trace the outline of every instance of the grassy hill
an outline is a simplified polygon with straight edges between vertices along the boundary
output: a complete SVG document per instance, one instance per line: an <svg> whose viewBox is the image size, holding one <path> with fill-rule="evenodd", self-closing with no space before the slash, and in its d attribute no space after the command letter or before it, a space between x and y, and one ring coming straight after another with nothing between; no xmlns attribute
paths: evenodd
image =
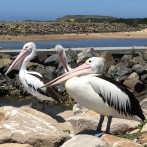
<svg viewBox="0 0 147 147"><path fill-rule="evenodd" d="M56 19L56 21L63 22L72 22L85 23L89 22L98 23L124 23L135 26L138 24L147 24L147 18L120 18L108 16L94 15L68 15L64 16L60 18Z"/></svg>
<svg viewBox="0 0 147 147"><path fill-rule="evenodd" d="M99 21L100 23L100 21L116 19L116 17L105 16L97 15L67 15L65 16L64 16L60 18L56 19L56 21L60 21L69 22L74 20L74 22L91 22L96 21L94 22L98 21L97 22Z"/></svg>

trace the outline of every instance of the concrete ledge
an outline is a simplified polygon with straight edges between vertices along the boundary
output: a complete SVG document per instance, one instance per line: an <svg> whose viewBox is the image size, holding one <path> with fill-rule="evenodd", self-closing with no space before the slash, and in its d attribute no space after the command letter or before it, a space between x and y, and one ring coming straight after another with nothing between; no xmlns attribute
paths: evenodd
<svg viewBox="0 0 147 147"><path fill-rule="evenodd" d="M147 50L147 46L136 46L132 47L133 46L129 47L92 47L90 48L95 48L93 49L99 52L104 51L110 51L115 54L129 54L133 52L135 53L136 52L142 52L146 50ZM5 50L0 50L0 53L11 54L9 55L14 55L19 54L17 53L21 51L18 49L3 49ZM45 52L43 53L49 52L51 54L55 54L56 52L57 51L53 48L49 49L37 49L37 52ZM82 51L84 48L71 48L69 49L76 50L78 52ZM67 50L70 48L65 48L65 50Z"/></svg>

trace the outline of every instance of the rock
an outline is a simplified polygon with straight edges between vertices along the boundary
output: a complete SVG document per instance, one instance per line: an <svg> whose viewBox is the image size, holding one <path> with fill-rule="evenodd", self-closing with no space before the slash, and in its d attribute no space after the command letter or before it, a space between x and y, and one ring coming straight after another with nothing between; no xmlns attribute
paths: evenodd
<svg viewBox="0 0 147 147"><path fill-rule="evenodd" d="M118 137L111 135L105 134L103 135L102 135L101 139L107 143L109 144L107 145L110 145L112 147L143 147L143 146L131 140L130 140L123 138Z"/></svg>
<svg viewBox="0 0 147 147"><path fill-rule="evenodd" d="M122 65L128 68L130 68L135 64L137 63L133 60L132 59L132 55L124 55L121 59L121 60L118 64L122 66Z"/></svg>
<svg viewBox="0 0 147 147"><path fill-rule="evenodd" d="M87 49L83 49L78 55L78 58L77 63L80 64L84 63L87 59L93 57L97 57L98 55L94 49L92 48L85 48Z"/></svg>
<svg viewBox="0 0 147 147"><path fill-rule="evenodd" d="M132 59L132 55L123 55L123 57L121 59L122 62L128 61Z"/></svg>
<svg viewBox="0 0 147 147"><path fill-rule="evenodd" d="M73 68L77 67L77 62L78 56L75 50L70 49L69 48L67 52L66 52L68 64L69 64L71 68Z"/></svg>
<svg viewBox="0 0 147 147"><path fill-rule="evenodd" d="M9 106L5 106L0 108L0 112L5 114L4 115L3 121L0 121L0 135L1 133L0 140L0 144L4 143L13 142L24 144L26 143L31 145L34 147L38 147L38 146L42 147L45 146L49 146L53 147L55 146L59 146L66 140L70 138L68 134L64 133L56 128L55 126L59 127L59 124L49 116L37 111L27 107L22 107L21 109ZM54 126L52 125L53 123L54 125Z"/></svg>
<svg viewBox="0 0 147 147"><path fill-rule="evenodd" d="M146 73L145 69L146 71L146 66L139 64L135 64L134 66L133 64L132 70L136 72L136 73L140 75Z"/></svg>
<svg viewBox="0 0 147 147"><path fill-rule="evenodd" d="M147 135L147 123L146 123L141 130L142 133L146 133Z"/></svg>
<svg viewBox="0 0 147 147"><path fill-rule="evenodd" d="M0 59L0 70L1 70L6 66L12 62L9 58L5 58L7 59Z"/></svg>
<svg viewBox="0 0 147 147"><path fill-rule="evenodd" d="M33 147L33 146L28 144L24 144L12 143L8 143L4 144L0 144L0 147Z"/></svg>
<svg viewBox="0 0 147 147"><path fill-rule="evenodd" d="M147 84L147 73L142 75L141 74L140 80L141 78L141 82Z"/></svg>
<svg viewBox="0 0 147 147"><path fill-rule="evenodd" d="M108 76L113 77L115 80L120 82L125 80L128 76L128 75L132 73L132 69L131 68L127 68L123 66L113 65L109 68L107 75L108 73Z"/></svg>
<svg viewBox="0 0 147 147"><path fill-rule="evenodd" d="M141 101L140 104L143 109L147 110L147 97Z"/></svg>
<svg viewBox="0 0 147 147"><path fill-rule="evenodd" d="M140 130L141 129L136 129L132 131L128 134L133 134L139 132Z"/></svg>
<svg viewBox="0 0 147 147"><path fill-rule="evenodd" d="M134 61L140 64L145 62L144 61L144 60L142 55L138 56L137 56L133 58Z"/></svg>
<svg viewBox="0 0 147 147"><path fill-rule="evenodd" d="M9 59L13 56L7 54L1 53L0 54L0 59Z"/></svg>
<svg viewBox="0 0 147 147"><path fill-rule="evenodd" d="M78 135L76 136L64 143L61 147L108 147L108 144L103 141L99 138L94 136L88 135Z"/></svg>
<svg viewBox="0 0 147 147"><path fill-rule="evenodd" d="M39 52L38 53L36 57L33 61L36 60L34 61L41 64L45 62L44 61L51 55L49 53Z"/></svg>
<svg viewBox="0 0 147 147"><path fill-rule="evenodd" d="M139 143L143 145L143 146L147 145L147 134L142 134L137 141Z"/></svg>
<svg viewBox="0 0 147 147"><path fill-rule="evenodd" d="M68 122L70 122L73 128L74 135L75 134L90 134L94 132L96 130L100 116L100 115L94 112L93 111L87 112L86 111L82 113L74 116L67 119ZM112 121L110 131L111 134L123 134L129 131L133 130L138 126L139 122L131 120L129 120L113 118ZM105 131L107 123L107 117L105 117L105 119L103 123L102 130L103 131ZM91 112L93 113L91 114L90 114Z"/></svg>
<svg viewBox="0 0 147 147"><path fill-rule="evenodd" d="M47 78L48 80L49 81L55 78L56 78L56 67L52 66L48 66L38 65L40 66L36 66L38 67L34 70L39 73L43 76Z"/></svg>
<svg viewBox="0 0 147 147"><path fill-rule="evenodd" d="M44 65L47 66L55 66L57 68L59 64L60 60L58 54L55 54L49 57L44 61Z"/></svg>
<svg viewBox="0 0 147 147"><path fill-rule="evenodd" d="M115 65L115 60L112 55L110 51L103 51L105 52L101 52L100 55L102 57L106 60L107 69L109 69L111 65Z"/></svg>
<svg viewBox="0 0 147 147"><path fill-rule="evenodd" d="M144 60L147 61L147 51L145 51L143 55Z"/></svg>
<svg viewBox="0 0 147 147"><path fill-rule="evenodd" d="M134 90L134 91L139 93L143 90L144 86L142 82L138 79L138 76L134 73L132 74L122 83L132 90Z"/></svg>

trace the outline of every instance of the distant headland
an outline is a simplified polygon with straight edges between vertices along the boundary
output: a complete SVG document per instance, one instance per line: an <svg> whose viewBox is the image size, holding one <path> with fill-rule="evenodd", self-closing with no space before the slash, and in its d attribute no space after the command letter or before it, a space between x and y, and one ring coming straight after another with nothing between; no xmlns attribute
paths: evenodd
<svg viewBox="0 0 147 147"><path fill-rule="evenodd" d="M0 40L46 40L63 39L84 38L147 38L147 18L136 18L128 19L112 17L108 16L82 15L68 15L61 18L59 18L55 21L33 21L31 20L15 22L10 21L6 21L0 22Z"/></svg>

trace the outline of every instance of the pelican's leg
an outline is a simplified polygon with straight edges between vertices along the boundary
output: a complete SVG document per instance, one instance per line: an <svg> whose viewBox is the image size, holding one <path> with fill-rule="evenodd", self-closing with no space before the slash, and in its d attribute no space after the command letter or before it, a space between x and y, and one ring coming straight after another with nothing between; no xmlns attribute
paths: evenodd
<svg viewBox="0 0 147 147"><path fill-rule="evenodd" d="M110 127L112 120L112 116L109 116L108 118L107 127L105 133L110 134Z"/></svg>
<svg viewBox="0 0 147 147"><path fill-rule="evenodd" d="M80 113L82 113L82 109L79 103L75 102L75 105L74 103L73 109L74 115L76 115Z"/></svg>
<svg viewBox="0 0 147 147"><path fill-rule="evenodd" d="M104 120L104 116L102 115L100 115L100 119L98 125L98 127L97 127L95 136L99 136L98 137L102 135L103 134L101 128L102 130L102 125Z"/></svg>

